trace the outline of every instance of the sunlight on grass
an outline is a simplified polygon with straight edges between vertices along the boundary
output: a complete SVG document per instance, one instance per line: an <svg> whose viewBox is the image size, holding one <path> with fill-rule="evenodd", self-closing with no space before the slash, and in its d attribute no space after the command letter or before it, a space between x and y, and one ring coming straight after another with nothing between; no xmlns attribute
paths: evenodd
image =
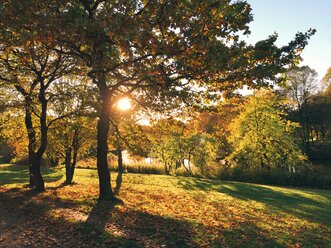
<svg viewBox="0 0 331 248"><path fill-rule="evenodd" d="M101 212L104 219L103 229L111 234L113 226L125 238L160 240L161 235L165 240L159 241L174 244L178 242L191 243L200 246L240 246L244 244L249 247L264 247L301 246L309 247L313 244L319 247L324 247L331 242L330 236L331 212L331 195L329 191L306 189L295 189L225 181L221 181L184 177L178 177L158 175L124 174L122 187L120 196L126 204L115 207L110 213L106 208L97 210L97 216ZM69 210L70 214L64 214L63 210L55 208L49 211L50 216L65 218L74 222L88 220L95 211L98 186L97 171L88 169L77 169L74 179L75 184L65 187L58 187L64 179L60 180L63 169L58 168L47 171L47 177L53 177L53 180L48 180L47 187L51 188L43 195L51 198L74 203L78 206ZM5 164L1 169L1 173L8 172L14 167ZM12 180L17 186L16 177L7 177L6 187L12 187L8 180ZM112 183L114 188L116 173L112 173ZM175 230L169 230L168 224L176 225ZM179 236L171 237L165 233L175 233ZM23 179L26 174L18 170ZM185 238L185 242L180 238L183 234ZM148 229L144 223L150 223Z"/></svg>
<svg viewBox="0 0 331 248"><path fill-rule="evenodd" d="M0 186L2 185L6 185L9 187L16 187L23 184L27 184L29 179L28 167L27 165L5 164L0 164ZM43 175L45 182L55 182L59 180L63 177L63 171L62 169L54 168L46 168L42 167L41 172Z"/></svg>

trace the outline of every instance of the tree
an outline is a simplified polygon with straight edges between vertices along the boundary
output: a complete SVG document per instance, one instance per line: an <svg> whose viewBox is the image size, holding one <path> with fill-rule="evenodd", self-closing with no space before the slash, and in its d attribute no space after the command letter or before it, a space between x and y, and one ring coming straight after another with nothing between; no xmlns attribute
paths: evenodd
<svg viewBox="0 0 331 248"><path fill-rule="evenodd" d="M38 12L34 13L32 20L38 26L48 30L48 34L56 37L57 43L66 46L66 54L75 55L80 58L83 65L88 68L88 74L99 90L101 102L98 125L97 143L97 163L100 193L99 198L103 200L116 200L110 185L110 175L107 162L109 119L112 111L111 107L118 96L138 93L151 95L156 100L167 96L175 99L189 97L193 85L211 91L233 90L245 84L252 86L266 84L287 66L297 61L301 50L306 46L308 38L316 31L312 30L305 34L299 33L289 45L279 48L274 45L278 35L273 35L255 45L247 45L239 39L239 34L249 34L248 25L252 18L250 5L244 1L147 1L135 0L131 1L75 0L65 2L52 0L45 2L38 2ZM31 9L37 9L33 1L25 2L12 0L8 2Z"/></svg>
<svg viewBox="0 0 331 248"><path fill-rule="evenodd" d="M207 176L215 175L213 170L219 160L220 148L222 144L219 138L216 130L218 129L217 124L216 114L210 114L204 113L199 115L197 119L193 119L186 122L173 118L166 118L160 119L151 126L147 132L150 146L150 155L159 159L164 165L164 169L167 174L176 174L176 170L182 167L189 173L193 173L192 168L196 168L194 172L200 172L202 175Z"/></svg>
<svg viewBox="0 0 331 248"><path fill-rule="evenodd" d="M285 47L277 48L274 44L277 36L272 36L266 40L258 42L255 46L250 46L238 41L238 32L249 33L247 24L251 21L250 6L245 2L225 3L210 1L171 2L151 1L112 2L98 1L92 2L80 1L81 5L76 5L64 13L66 23L74 21L75 25L74 30L70 26L70 36L75 39L65 41L69 49L84 58L85 64L90 67L88 74L99 89L102 102L98 127L98 168L100 183L100 199L113 199L106 156L107 152L107 135L109 128L110 107L118 94L130 94L135 91L148 92L158 98L167 95L175 97L189 96L186 92L191 89L190 84L203 86L210 90L227 90L236 88L246 83L252 86L253 82L262 84L283 70L283 66L290 64L298 57L298 51L306 45L307 39L314 31L304 34L298 34L295 40Z"/></svg>
<svg viewBox="0 0 331 248"><path fill-rule="evenodd" d="M44 182L40 170L40 162L46 150L47 144L47 135L49 127L55 120L47 120L47 112L50 101L53 100L48 91L53 83L58 79L69 72L73 66L73 60L67 56L63 56L61 53L50 50L44 45L34 38L21 40L15 36L17 29L10 34L15 37L6 37L2 36L2 44L5 48L1 50L1 58L0 62L3 70L0 75L1 81L5 82L13 86L21 96L20 100L22 100L25 113L25 124L29 141L28 148L29 160L30 182L29 186L41 191L44 191ZM36 126L35 119L38 119L39 125ZM15 43L11 44L11 39L15 39ZM23 41L29 44L23 46Z"/></svg>
<svg viewBox="0 0 331 248"><path fill-rule="evenodd" d="M302 143L305 148L305 151L308 155L310 152L310 145L313 139L312 134L311 120L310 111L310 107L309 102L313 95L317 93L317 75L316 71L306 66L301 67L293 68L286 73L286 80L283 85L285 94L292 102L292 106L293 120L300 123L301 126L300 131L300 135Z"/></svg>
<svg viewBox="0 0 331 248"><path fill-rule="evenodd" d="M171 117L171 118L160 119L150 127L149 131L147 136L149 140L151 146L150 151L150 156L158 158L164 165L164 169L167 174L171 174L176 169L184 163L185 153L189 148L185 146L184 133L186 128L184 123Z"/></svg>
<svg viewBox="0 0 331 248"><path fill-rule="evenodd" d="M325 91L331 93L331 67L329 67L327 71L322 80L323 86Z"/></svg>
<svg viewBox="0 0 331 248"><path fill-rule="evenodd" d="M125 170L123 162L123 158L122 154L124 150L128 150L131 154L146 157L148 153L146 143L148 143L143 127L138 123L139 119L137 120L138 105L133 103L128 100L130 99L123 98L128 101L129 101L130 105L128 109L122 111L119 107L114 110L110 118L110 124L111 122L109 139L111 143L110 143L114 149L114 150L111 152L117 156L118 174L116 180L116 186L114 190L115 195L119 194L122 182L122 177Z"/></svg>
<svg viewBox="0 0 331 248"><path fill-rule="evenodd" d="M17 1L3 1L0 6L1 11L0 18L0 81L5 84L10 85L21 95L18 100L24 103L20 106L24 108L25 122L26 129L29 142L28 146L29 162L30 182L29 186L37 190L41 191L45 190L43 178L40 172L40 162L46 150L48 141L48 130L50 126L58 117L52 120L48 119L48 107L56 94L49 95L51 87L58 79L72 71L75 64L75 58L62 53L62 47L52 42L49 34L43 32L42 26L37 26L37 22L43 23L48 16L43 14L39 15L32 11L38 8L38 2L34 5L30 2L21 3Z"/></svg>
<svg viewBox="0 0 331 248"><path fill-rule="evenodd" d="M84 158L90 150L91 146L96 145L92 136L96 134L94 129L96 112L94 108L95 102L95 89L91 83L89 83L86 77L72 75L61 78L52 88L53 93L57 93L57 96L50 106L50 110L54 119L56 117L58 122L54 123L50 131L50 143L46 154L58 161L62 158L64 161L66 172L66 184L71 184L73 179L76 164L79 160Z"/></svg>
<svg viewBox="0 0 331 248"><path fill-rule="evenodd" d="M248 98L239 116L233 122L230 126L232 133L230 140L234 148L233 153L226 159L246 168L258 168L262 169L279 168L284 168L290 171L295 170L297 165L299 165L305 158L296 144L293 134L293 130L296 124L285 119L285 115L281 110L281 101L272 91L261 90Z"/></svg>
<svg viewBox="0 0 331 248"><path fill-rule="evenodd" d="M229 98L224 98L220 101L209 111L205 111L200 113L192 122L193 128L197 129L201 134L201 132L207 134L212 137L216 141L212 142L217 146L216 151L217 149L216 155L214 159L219 161L224 159L231 153L232 149L230 143L229 145L228 137L230 133L228 126L232 121L239 113L239 107L244 101L244 97L237 95L233 95Z"/></svg>
<svg viewBox="0 0 331 248"><path fill-rule="evenodd" d="M22 117L22 111L18 108L12 108L10 101L8 101L3 103L2 108L0 114L0 155L1 161L7 163L11 162L15 158L21 158L26 154L27 144L27 140L25 131L24 126L24 121ZM6 96L3 91L1 96ZM6 98L2 99L5 100Z"/></svg>
<svg viewBox="0 0 331 248"><path fill-rule="evenodd" d="M312 143L310 155L310 159L321 162L325 162L330 161L331 143L331 106L331 83L326 87L324 87L323 91L319 92L311 97L308 103L308 114L310 122L311 130Z"/></svg>
<svg viewBox="0 0 331 248"><path fill-rule="evenodd" d="M79 160L83 159L88 156L91 149L95 144L93 137L95 135L95 131L93 126L94 122L89 117L84 117L77 115L79 116L73 116L69 119L70 118L65 118L60 120L55 124L50 132L50 143L48 147L50 155L55 158L64 162L65 168L65 176L66 174L65 183L66 185L72 184L76 165Z"/></svg>
<svg viewBox="0 0 331 248"><path fill-rule="evenodd" d="M203 176L214 177L216 173L215 169L219 166L218 162L219 162L218 154L219 150L218 151L219 145L217 138L207 133L195 133L194 138L195 143L190 148L189 159L194 167L198 168L200 172Z"/></svg>

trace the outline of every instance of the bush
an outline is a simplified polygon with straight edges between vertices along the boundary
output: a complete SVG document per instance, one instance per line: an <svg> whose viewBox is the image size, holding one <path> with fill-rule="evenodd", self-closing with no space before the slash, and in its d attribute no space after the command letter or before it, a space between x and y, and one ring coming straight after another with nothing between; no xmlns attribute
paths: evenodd
<svg viewBox="0 0 331 248"><path fill-rule="evenodd" d="M77 162L76 168L91 169L97 169L96 165L97 163L96 158L92 157L88 157L90 158L86 158Z"/></svg>
<svg viewBox="0 0 331 248"><path fill-rule="evenodd" d="M24 165L28 165L29 163L29 159L27 155L23 155L25 156L21 156L13 158L10 162L15 164ZM45 166L49 167L53 166L51 162L48 158L42 158L41 162L41 166Z"/></svg>
<svg viewBox="0 0 331 248"><path fill-rule="evenodd" d="M331 169L327 167L323 166L318 166L308 165L301 168L299 171L291 172L288 170L280 168L263 169L259 168L247 168L240 166L228 167L224 167L220 170L219 179L226 180L231 180L245 182L258 183L262 184L283 186L304 187L316 188L325 189L331 189Z"/></svg>
<svg viewBox="0 0 331 248"><path fill-rule="evenodd" d="M14 157L15 149L4 142L3 141L2 143L0 139L0 161L2 163L9 163Z"/></svg>
<svg viewBox="0 0 331 248"><path fill-rule="evenodd" d="M316 144L312 144L311 149L308 155L309 155L310 160L322 163L325 163L331 165L331 156L330 158L331 150L331 143L314 143Z"/></svg>

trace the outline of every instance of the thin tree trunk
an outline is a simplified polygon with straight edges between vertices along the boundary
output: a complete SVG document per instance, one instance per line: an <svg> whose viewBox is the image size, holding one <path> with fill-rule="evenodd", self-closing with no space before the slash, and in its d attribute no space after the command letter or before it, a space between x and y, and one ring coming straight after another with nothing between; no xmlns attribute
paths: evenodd
<svg viewBox="0 0 331 248"><path fill-rule="evenodd" d="M117 196L119 194L122 182L123 170L124 172L123 163L122 150L119 146L117 149L118 165L118 174L116 180L116 186L114 190L114 192Z"/></svg>
<svg viewBox="0 0 331 248"><path fill-rule="evenodd" d="M71 160L71 151L67 153L66 154L65 163L66 177L65 184L67 185L72 184L73 180L74 172L75 172L76 160L74 157L72 161Z"/></svg>
<svg viewBox="0 0 331 248"><path fill-rule="evenodd" d="M190 150L188 157L188 169L190 173L192 172L191 167L191 152Z"/></svg>
<svg viewBox="0 0 331 248"><path fill-rule="evenodd" d="M66 177L65 184L67 185L72 184L75 169L75 165L76 165L79 147L79 130L77 126L74 130L74 133L72 139L71 138L69 133L66 133L65 138L66 136L66 143L65 162Z"/></svg>
<svg viewBox="0 0 331 248"><path fill-rule="evenodd" d="M73 178L75 170L75 166L76 166L79 149L79 131L77 127L74 131L74 133L72 143L73 156L72 157L72 163L71 160L71 153L70 156L70 160L69 175L69 179L68 181L70 185L73 181Z"/></svg>
<svg viewBox="0 0 331 248"><path fill-rule="evenodd" d="M77 127L74 132L73 140L72 145L73 143L73 160L71 164L70 171L70 183L72 183L75 170L75 168L77 161L78 154L80 146L79 139L79 131Z"/></svg>
<svg viewBox="0 0 331 248"><path fill-rule="evenodd" d="M67 149L65 155L65 163L66 179L65 184L70 184L72 183L71 170L71 154L72 150L71 147Z"/></svg>
<svg viewBox="0 0 331 248"><path fill-rule="evenodd" d="M166 161L165 160L164 165L165 173L168 175L170 175L170 166L168 162Z"/></svg>

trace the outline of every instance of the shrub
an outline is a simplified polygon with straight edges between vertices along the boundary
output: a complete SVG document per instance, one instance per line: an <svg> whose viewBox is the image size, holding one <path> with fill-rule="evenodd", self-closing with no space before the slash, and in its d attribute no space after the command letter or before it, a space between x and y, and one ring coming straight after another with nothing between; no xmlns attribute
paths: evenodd
<svg viewBox="0 0 331 248"><path fill-rule="evenodd" d="M257 183L271 185L287 186L300 187L305 187L325 189L331 189L331 170L329 167L312 165L301 166L300 170L292 172L288 170L281 168L263 168L254 167L246 168L242 166L226 167L222 167L219 174L219 179L226 180L231 180L245 182Z"/></svg>

